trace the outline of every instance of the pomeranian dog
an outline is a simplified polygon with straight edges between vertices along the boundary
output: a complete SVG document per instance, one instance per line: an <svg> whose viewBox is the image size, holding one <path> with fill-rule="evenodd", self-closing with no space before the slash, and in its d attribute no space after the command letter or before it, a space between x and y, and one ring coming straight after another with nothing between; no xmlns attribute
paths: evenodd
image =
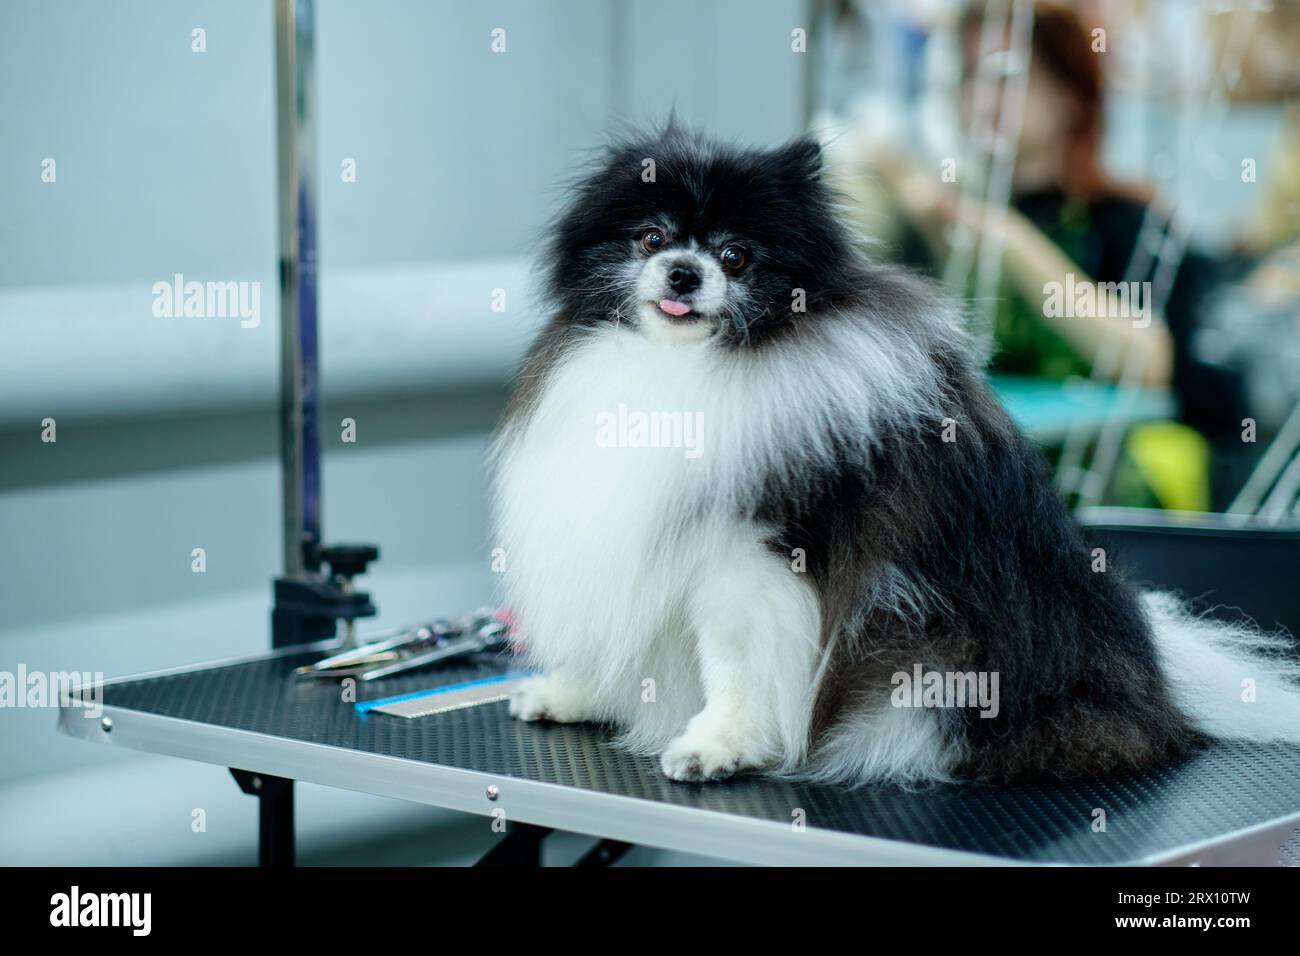
<svg viewBox="0 0 1300 956"><path fill-rule="evenodd" d="M1139 769L1191 752L1210 737L1300 741L1300 685L1287 640L1193 618L1167 595L1140 595L1111 569L1102 573L1051 483L1045 462L991 395L955 309L917 277L870 261L838 217L817 143L801 139L771 151L714 144L671 126L661 133L613 145L585 179L556 227L543 262L552 314L523 363L493 450L496 541L504 550L506 597L518 615L527 659L541 671L513 694L509 712L519 719L613 724L623 745L655 756L673 781L711 781L749 770L837 782L1065 779Z"/></svg>

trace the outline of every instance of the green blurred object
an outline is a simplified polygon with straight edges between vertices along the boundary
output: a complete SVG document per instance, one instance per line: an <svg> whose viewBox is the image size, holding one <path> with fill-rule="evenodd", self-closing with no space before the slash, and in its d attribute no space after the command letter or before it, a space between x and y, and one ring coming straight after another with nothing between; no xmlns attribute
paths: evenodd
<svg viewBox="0 0 1300 956"><path fill-rule="evenodd" d="M1125 454L1135 465L1163 508L1183 512L1204 513L1210 510L1212 497L1209 478L1210 444L1199 432L1179 422L1166 421L1139 424L1127 436Z"/></svg>

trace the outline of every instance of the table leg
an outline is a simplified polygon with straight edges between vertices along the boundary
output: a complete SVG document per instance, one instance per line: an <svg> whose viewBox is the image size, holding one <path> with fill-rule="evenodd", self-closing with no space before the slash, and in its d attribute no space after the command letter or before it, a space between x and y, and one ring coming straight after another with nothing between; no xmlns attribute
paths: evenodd
<svg viewBox="0 0 1300 956"><path fill-rule="evenodd" d="M231 772L243 792L259 799L259 838L258 865L264 867L289 867L295 865L294 794L294 780L232 768Z"/></svg>
<svg viewBox="0 0 1300 956"><path fill-rule="evenodd" d="M510 823L504 837L474 865L483 867L496 866L541 867L541 841L552 832L552 828L544 827L521 823Z"/></svg>

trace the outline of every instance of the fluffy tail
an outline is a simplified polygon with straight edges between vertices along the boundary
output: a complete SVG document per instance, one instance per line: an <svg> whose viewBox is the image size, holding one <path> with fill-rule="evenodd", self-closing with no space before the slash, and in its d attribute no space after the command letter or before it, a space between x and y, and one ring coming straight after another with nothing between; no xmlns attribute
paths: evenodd
<svg viewBox="0 0 1300 956"><path fill-rule="evenodd" d="M1191 614L1179 599L1169 594L1152 592L1143 596L1153 626L1158 653L1174 702L1199 730L1214 738L1260 742L1279 741L1300 743L1300 666L1294 644L1285 634L1267 634L1251 624L1234 625Z"/></svg>

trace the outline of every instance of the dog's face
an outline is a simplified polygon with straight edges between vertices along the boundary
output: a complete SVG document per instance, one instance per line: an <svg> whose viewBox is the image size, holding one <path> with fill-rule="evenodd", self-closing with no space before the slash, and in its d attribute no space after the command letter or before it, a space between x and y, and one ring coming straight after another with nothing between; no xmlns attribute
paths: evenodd
<svg viewBox="0 0 1300 956"><path fill-rule="evenodd" d="M551 247L550 290L566 315L580 322L624 322L654 337L684 342L712 339L727 345L754 345L847 290L852 253L834 213L831 196L821 181L821 153L816 143L801 139L775 150L741 150L721 147L672 129L656 137L613 147L600 169L581 183L575 200L562 219Z"/></svg>

